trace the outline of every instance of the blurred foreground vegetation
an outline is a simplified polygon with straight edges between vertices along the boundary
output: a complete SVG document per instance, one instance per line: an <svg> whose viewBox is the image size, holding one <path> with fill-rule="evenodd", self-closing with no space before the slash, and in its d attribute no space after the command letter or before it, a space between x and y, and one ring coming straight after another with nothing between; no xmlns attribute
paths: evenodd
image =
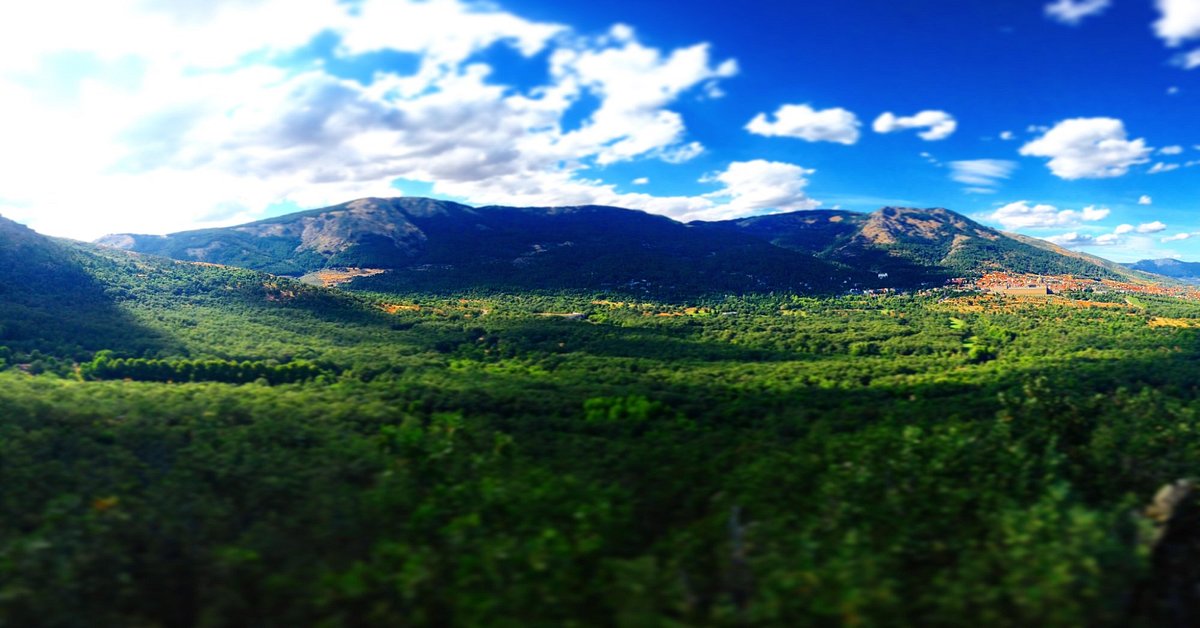
<svg viewBox="0 0 1200 628"><path fill-rule="evenodd" d="M670 303L588 294L391 295L331 292L243 271L89 253L81 258L105 297L104 311L63 309L62 324L40 335L8 320L0 339L0 626L742 625L1150 625L1193 620L1195 543L1181 515L1166 532L1142 513L1162 484L1200 475L1200 306L1180 300L1088 295L1037 301L966 295L812 298L783 295L712 298ZM80 335L70 317L93 317Z"/></svg>

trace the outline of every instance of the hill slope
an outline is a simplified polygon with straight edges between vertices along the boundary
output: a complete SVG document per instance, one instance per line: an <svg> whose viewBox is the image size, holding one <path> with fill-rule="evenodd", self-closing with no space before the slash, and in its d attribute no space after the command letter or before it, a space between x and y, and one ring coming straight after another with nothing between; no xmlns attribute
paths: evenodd
<svg viewBox="0 0 1200 628"><path fill-rule="evenodd" d="M88 258L70 243L49 238L9 220L0 217L0 346L19 351L55 352L60 354L83 353L94 349L133 346L146 349L156 343L154 335L146 332L115 304L114 295L88 271Z"/></svg>
<svg viewBox="0 0 1200 628"><path fill-rule="evenodd" d="M766 239L778 246L806 251L826 259L875 273L888 274L887 280L897 285L936 283L955 276L976 276L989 271L1046 274L1067 274L1099 278L1127 278L1132 274L1120 265L1098 258L1068 251L1038 239L1001 232L944 208L927 209L886 207L870 214L828 210L769 215L740 220L706 223L711 228L744 232Z"/></svg>
<svg viewBox="0 0 1200 628"><path fill-rule="evenodd" d="M209 262L295 276L331 267L360 267L393 271L354 282L355 287L383 290L493 288L566 288L589 289L640 288L670 291L838 290L855 286L864 287L937 285L952 277L975 276L992 271L1146 280L1146 276L1102 259L1062 249L1042 240L998 231L950 210L886 207L869 214L838 210L812 210L725 221L682 224L665 217L634 210L598 206L524 208L495 206L476 208L456 203L422 198L370 198L233 227L183 232L166 236L116 235L100 240L105 245L183 260Z"/></svg>
<svg viewBox="0 0 1200 628"><path fill-rule="evenodd" d="M1170 258L1141 260L1125 266L1133 270L1192 283L1200 283L1200 263L1194 262L1186 262Z"/></svg>
<svg viewBox="0 0 1200 628"><path fill-rule="evenodd" d="M328 267L367 267L397 271L357 283L378 288L507 287L588 288L643 286L687 290L818 289L849 285L863 278L861 274L803 252L774 246L751 234L723 233L679 223L665 217L627 209L597 206L546 208L487 207L473 208L456 203L417 198L365 199L230 228L193 231L163 236L119 235L102 238L100 244L180 259L232 265L281 274L298 275Z"/></svg>
<svg viewBox="0 0 1200 628"><path fill-rule="evenodd" d="M281 358L311 356L313 337L348 348L386 331L391 320L369 300L246 269L190 263L42 236L19 224L0 218L0 364L60 360L63 364L90 359L97 350L113 350L118 356L246 360L270 348Z"/></svg>

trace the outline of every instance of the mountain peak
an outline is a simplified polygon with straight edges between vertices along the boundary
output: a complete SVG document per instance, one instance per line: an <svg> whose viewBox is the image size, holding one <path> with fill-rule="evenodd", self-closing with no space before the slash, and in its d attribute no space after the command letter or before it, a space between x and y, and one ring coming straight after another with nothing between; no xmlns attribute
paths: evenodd
<svg viewBox="0 0 1200 628"><path fill-rule="evenodd" d="M594 287L636 285L734 290L793 289L936 285L951 277L975 276L995 270L1102 277L1118 277L1130 271L1113 264L1052 249L1050 244L1007 235L945 208L884 207L870 214L840 210L810 210L721 221L683 224L661 215L601 205L554 207L473 206L422 197L368 198L231 227L183 232L165 236L120 235L103 238L103 244L185 260L216 263L287 275L300 275L331 267L356 267L392 271L369 282L389 281L414 286L557 286Z"/></svg>
<svg viewBox="0 0 1200 628"><path fill-rule="evenodd" d="M927 208L893 207L888 206L872 213L863 226L860 235L865 241L879 245L889 245L909 240L939 241L964 237L979 237L990 240L995 240L1001 236L997 231L979 224L960 214L944 208Z"/></svg>
<svg viewBox="0 0 1200 628"><path fill-rule="evenodd" d="M1172 258L1160 258L1158 259L1148 259L1125 265L1131 269L1193 283L1200 283L1200 262L1188 262Z"/></svg>

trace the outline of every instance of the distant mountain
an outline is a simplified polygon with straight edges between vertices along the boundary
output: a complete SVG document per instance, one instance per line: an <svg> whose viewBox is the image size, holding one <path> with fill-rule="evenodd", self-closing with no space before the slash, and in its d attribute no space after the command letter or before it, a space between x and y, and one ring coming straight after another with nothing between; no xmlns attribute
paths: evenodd
<svg viewBox="0 0 1200 628"><path fill-rule="evenodd" d="M488 207L474 208L450 202L418 198L366 199L229 228L191 231L164 236L116 235L100 239L99 244L180 259L238 266L280 274L299 275L328 267L362 267L394 270L385 275L359 280L356 284L380 289L487 286L588 288L640 286L687 290L825 289L859 284L865 276L860 272L801 251L774 246L753 234L727 233L682 224L665 217L634 210L597 206L544 208Z"/></svg>
<svg viewBox="0 0 1200 628"><path fill-rule="evenodd" d="M1069 274L1086 277L1119 279L1133 276L1127 269L1106 260L1071 252L1041 240L998 231L945 208L926 209L886 207L869 214L828 210L769 215L739 220L706 223L711 228L740 231L761 237L779 246L808 252L825 259L878 274L888 274L888 279L899 284L932 283L951 277L976 276L989 271L1044 274Z"/></svg>
<svg viewBox="0 0 1200 628"><path fill-rule="evenodd" d="M1109 278L1133 282L1161 281L1164 277L1151 274L1093 255L1065 248L1044 240L1020 234L1006 233L1008 237L1060 256L1076 259L1089 266L1097 266L1110 273ZM1081 276L1096 276L1083 273L1075 273Z"/></svg>
<svg viewBox="0 0 1200 628"><path fill-rule="evenodd" d="M1152 259L1148 259L1125 265L1130 268L1138 271L1194 283L1200 283L1200 262L1186 262L1170 258Z"/></svg>
<svg viewBox="0 0 1200 628"><path fill-rule="evenodd" d="M185 260L215 263L295 276L332 267L384 268L393 272L355 280L353 286L380 290L483 287L606 288L638 286L689 291L821 290L866 287L937 285L951 277L976 276L989 271L1071 275L1128 280L1138 273L1102 259L1074 253L1040 240L997 231L947 209L884 208L870 214L838 210L817 210L767 215L727 221L682 223L640 211L598 206L524 208L495 206L475 208L452 202L407 197L388 199L370 198L233 227L182 232L166 236L114 235L99 240L104 245Z"/></svg>

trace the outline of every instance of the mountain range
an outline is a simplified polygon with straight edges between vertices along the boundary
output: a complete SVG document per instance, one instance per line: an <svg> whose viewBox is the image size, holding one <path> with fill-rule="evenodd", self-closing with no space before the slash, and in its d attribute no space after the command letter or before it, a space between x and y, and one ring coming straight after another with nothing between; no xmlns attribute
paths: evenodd
<svg viewBox="0 0 1200 628"><path fill-rule="evenodd" d="M1200 263L1194 262L1186 262L1171 258L1160 258L1143 260L1127 265L1130 269L1162 276L1190 283L1200 283Z"/></svg>
<svg viewBox="0 0 1200 628"><path fill-rule="evenodd" d="M1079 277L1146 280L1152 276L1090 255L1069 251L1038 239L1001 232L944 208L927 209L887 207L871 213L831 210L800 211L724 221L683 223L640 211L604 206L542 207L474 207L433 198L367 198L232 227L187 231L164 236L117 234L98 239L100 245L183 260L241 267L295 277L329 268L350 267L380 269L388 272L355 281L355 287L374 289L407 289L492 287L600 289L638 287L671 291L753 291L783 289L813 291L859 287L911 287L940 284L950 277L976 276L989 271L1075 275Z"/></svg>

